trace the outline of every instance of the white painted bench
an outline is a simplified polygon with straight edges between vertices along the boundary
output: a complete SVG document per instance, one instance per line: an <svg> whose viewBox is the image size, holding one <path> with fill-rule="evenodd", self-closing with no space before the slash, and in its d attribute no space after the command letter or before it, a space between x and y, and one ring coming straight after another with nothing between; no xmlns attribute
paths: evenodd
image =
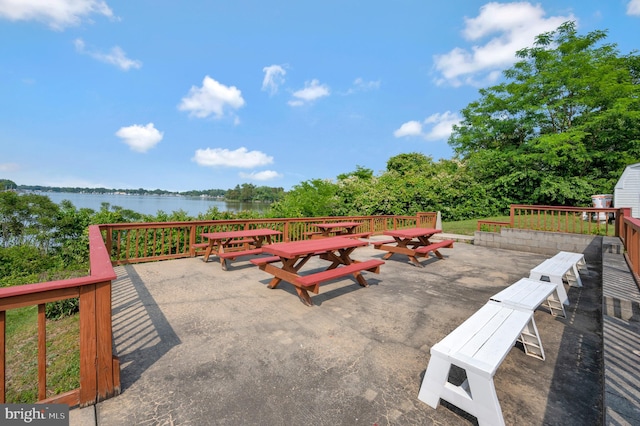
<svg viewBox="0 0 640 426"><path fill-rule="evenodd" d="M536 280L547 281L557 285L559 297L563 304L569 305L569 301L563 283L563 279L568 281L569 285L574 285L582 288L582 284L578 269L578 266L585 267L584 255L580 253L560 252L552 258L546 260L531 270L529 278Z"/></svg>
<svg viewBox="0 0 640 426"><path fill-rule="evenodd" d="M491 297L490 300L501 303L502 305L516 309L520 309L534 311L542 305L548 308L551 314L555 316L559 314L566 319L566 313L558 293L557 285L543 281L538 281L527 278L523 278Z"/></svg>
<svg viewBox="0 0 640 426"><path fill-rule="evenodd" d="M521 341L527 354L544 360L544 353L533 317L533 311L515 309L490 301L443 339L431 347L431 357L417 398L436 409L441 398L476 417L480 426L505 425L495 388L493 378L498 368L516 342ZM455 385L448 381L452 364L463 369L466 374L466 379L461 385Z"/></svg>

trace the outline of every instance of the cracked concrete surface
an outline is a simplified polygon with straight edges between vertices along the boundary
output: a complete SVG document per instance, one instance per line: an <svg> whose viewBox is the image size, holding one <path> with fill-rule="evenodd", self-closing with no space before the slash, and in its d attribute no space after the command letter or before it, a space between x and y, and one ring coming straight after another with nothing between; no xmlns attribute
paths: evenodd
<svg viewBox="0 0 640 426"><path fill-rule="evenodd" d="M475 424L474 418L446 403L434 410L416 398L430 356L429 349L488 301L489 297L526 275L547 256L456 243L453 249L442 249L445 259L423 259L424 268L417 268L397 254L386 262L379 275L364 272L370 287L362 288L350 277L323 284L312 308L301 304L292 286L283 281L275 290L266 288L270 276L243 259L231 264L228 272L222 271L218 262L194 258L117 267L118 280L113 285L114 338L121 362L122 394L95 406L97 425L290 425L297 424L320 425L464 425ZM590 271L583 275L584 288L569 287L568 319L555 318L542 308L534 314L547 358L545 362L525 355L520 345L513 348L495 375L495 385L507 425L590 425L602 423L602 364L601 261L594 253L585 253ZM383 252L368 247L354 251L354 259L381 258ZM312 260L304 270L320 267L322 260Z"/></svg>

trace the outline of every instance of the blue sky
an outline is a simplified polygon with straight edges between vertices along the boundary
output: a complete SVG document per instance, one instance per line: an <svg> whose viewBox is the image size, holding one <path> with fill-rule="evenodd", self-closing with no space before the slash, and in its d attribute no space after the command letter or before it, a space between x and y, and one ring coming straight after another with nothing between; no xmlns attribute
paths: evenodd
<svg viewBox="0 0 640 426"><path fill-rule="evenodd" d="M382 173L389 158L402 153L419 152L437 159L453 157L447 139L461 109L478 98L478 89L498 83L502 71L513 64L515 51L531 45L536 34L553 30L568 19L576 21L580 35L595 30L607 30L607 42L617 44L622 55L640 48L640 0L549 0L534 2L496 2L456 0L436 2L420 0L227 1L109 0L0 0L0 179L10 179L21 185L162 189L180 191L195 189L228 189L244 183L286 188L314 178L331 179L362 166Z"/></svg>

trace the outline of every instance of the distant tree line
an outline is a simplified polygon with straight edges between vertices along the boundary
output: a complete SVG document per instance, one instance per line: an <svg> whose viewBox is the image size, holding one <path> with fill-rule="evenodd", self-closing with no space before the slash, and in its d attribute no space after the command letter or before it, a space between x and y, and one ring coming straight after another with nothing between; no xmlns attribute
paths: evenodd
<svg viewBox="0 0 640 426"><path fill-rule="evenodd" d="M13 182L9 180L4 179L0 181L0 190L15 190L39 192L74 193L105 194L124 193L134 195L152 195L169 196L174 195L197 197L207 197L224 199L230 201L255 202L273 202L281 199L284 194L284 189L280 187L257 186L245 183L237 186L233 189L226 190L220 189L194 190L179 192L158 189L150 190L141 188L137 189L118 189L98 187L94 188L68 187L53 187L38 185L17 185Z"/></svg>

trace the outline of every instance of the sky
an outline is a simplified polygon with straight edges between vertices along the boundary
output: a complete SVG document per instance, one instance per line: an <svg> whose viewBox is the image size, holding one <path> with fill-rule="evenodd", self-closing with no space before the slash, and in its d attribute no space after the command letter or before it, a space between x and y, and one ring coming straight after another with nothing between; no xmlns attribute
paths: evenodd
<svg viewBox="0 0 640 426"><path fill-rule="evenodd" d="M479 89L499 84L503 71L515 63L515 51L532 46L536 35L553 30L566 21L575 21L580 35L599 29L607 32L606 42L616 44L621 55L640 50L640 0L558 0L498 2L467 0L430 1L420 0L324 0L320 1L262 0L207 1L131 0L0 0L0 178L24 185L183 191L233 188L243 183L288 189L306 180L331 179L364 166L379 176L392 156L416 151L437 160L454 157L447 140L464 107L479 98Z"/></svg>

